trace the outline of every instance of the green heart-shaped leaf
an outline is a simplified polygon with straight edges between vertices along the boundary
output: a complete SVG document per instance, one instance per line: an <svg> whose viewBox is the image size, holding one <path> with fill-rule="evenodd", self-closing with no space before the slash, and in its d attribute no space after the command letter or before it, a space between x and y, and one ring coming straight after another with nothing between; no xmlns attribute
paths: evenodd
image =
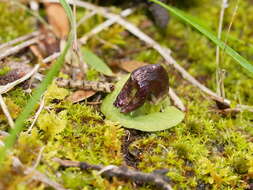
<svg viewBox="0 0 253 190"><path fill-rule="evenodd" d="M109 119L113 121L118 122L122 125L127 128L131 128L143 131L147 131L147 132L164 130L172 127L175 126L181 122L184 118L184 113L180 111L176 108L172 106L167 106L164 110L163 112L157 112L144 115L145 114L141 115L133 116L134 114L130 113L126 114L120 113L119 109L114 106L113 103L126 81L127 81L128 77L125 77L116 84L115 90L104 99L101 109L104 115Z"/></svg>

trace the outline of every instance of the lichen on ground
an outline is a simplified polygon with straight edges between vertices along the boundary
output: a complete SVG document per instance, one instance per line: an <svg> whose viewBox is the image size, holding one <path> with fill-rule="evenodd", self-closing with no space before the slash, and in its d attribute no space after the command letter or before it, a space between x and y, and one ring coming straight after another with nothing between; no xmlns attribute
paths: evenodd
<svg viewBox="0 0 253 190"><path fill-rule="evenodd" d="M26 132L31 123L32 118L27 122L25 130L21 133L13 150L13 155L18 157L25 166L32 167L36 160L40 150L44 147L43 156L37 169L65 187L71 189L126 189L137 189L136 184L116 179L108 180L103 178L96 172L83 172L75 168L64 169L52 160L56 157L66 159L88 162L92 164L117 165L125 165L130 163L126 161L124 148L136 163L129 166L145 172L151 172L157 169L168 168L167 176L172 180L173 189L196 189L200 190L217 189L229 189L244 190L253 186L253 145L252 141L253 131L252 121L253 117L252 113L245 112L234 115L222 115L216 112L215 103L210 100L196 88L192 87L188 82L184 81L176 71L171 68L169 69L170 83L184 102L188 109L185 120L179 125L168 130L152 133L136 132L132 142L126 148L129 131L118 124L106 120L96 108L86 105L85 102L74 104L66 100L71 90L57 87L54 84L49 88L45 97L45 107L30 134ZM210 88L215 90L215 46L192 28L182 23L178 19L171 17L167 30L162 33L153 26L145 28L141 23L148 20L141 10L134 14L128 19L140 26L148 34L163 44L172 49L172 56L195 77ZM115 25L113 27L91 39L88 43L90 48L107 62L117 59L117 51L107 44L117 45L124 52L135 50L133 54L125 54L126 58L152 63L157 63L163 61L159 54L150 48L146 47L134 37L125 32L122 27ZM253 98L252 79L247 72L227 55L222 55L221 67L226 71L225 85L226 95L234 103L238 103L253 105ZM253 58L252 53L252 29L251 24L253 20L251 0L241 1L228 39L228 43L251 62ZM1 31L0 36L1 41L7 41L30 31L29 18L24 11L16 12L9 11L10 5L0 3L0 28L10 27L9 32ZM25 176L22 171L13 169L10 158L0 170L0 189L3 187L11 189L47 189L44 184L29 180L31 176ZM198 18L205 21L205 25L217 30L221 2L209 0L199 1L195 0L194 5L180 6L184 10ZM7 104L11 109L12 115L15 119L26 103L30 95L25 93L20 87L13 90L4 96ZM95 16L86 25L82 25L79 29L79 36L104 20L100 17ZM225 17L225 29L229 25L236 1L231 1ZM8 130L7 121L0 112L0 130ZM90 70L88 78L97 78L98 74ZM154 189L152 186L137 187L143 190ZM16 28L16 22L20 22L19 18L25 21ZM100 38L109 43L101 45ZM83 15L82 10L78 10L78 15Z"/></svg>

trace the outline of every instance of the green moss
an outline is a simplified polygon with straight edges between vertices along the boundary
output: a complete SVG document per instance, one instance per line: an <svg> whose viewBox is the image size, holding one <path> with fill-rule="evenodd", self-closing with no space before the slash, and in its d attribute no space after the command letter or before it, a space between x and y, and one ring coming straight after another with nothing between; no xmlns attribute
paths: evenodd
<svg viewBox="0 0 253 190"><path fill-rule="evenodd" d="M8 91L7 97L11 98L14 103L20 107L23 108L26 104L30 96L27 92L26 94L23 89L18 87L19 88L16 88L12 90L9 93Z"/></svg>
<svg viewBox="0 0 253 190"><path fill-rule="evenodd" d="M9 2L1 2L0 5L0 13L1 11L0 20L0 28L1 26L0 35L0 43L2 43L18 37L25 34L29 33L32 29L31 24L32 26L31 18L26 11L22 9L16 5L14 5Z"/></svg>
<svg viewBox="0 0 253 190"><path fill-rule="evenodd" d="M6 74L10 71L10 67L6 66L5 66L1 68L0 71L0 76L2 76Z"/></svg>
<svg viewBox="0 0 253 190"><path fill-rule="evenodd" d="M241 156L236 158L233 160L233 167L236 173L237 172L239 174L244 174L248 172L248 161L245 157Z"/></svg>
<svg viewBox="0 0 253 190"><path fill-rule="evenodd" d="M99 74L96 70L92 69L89 69L86 74L86 79L91 81L95 81L99 79Z"/></svg>
<svg viewBox="0 0 253 190"><path fill-rule="evenodd" d="M45 100L46 104L48 104L54 101L55 100L63 100L69 93L69 91L63 88L59 88L54 82L52 85L51 84L45 94Z"/></svg>
<svg viewBox="0 0 253 190"><path fill-rule="evenodd" d="M43 145L41 139L40 141L41 135L38 133L40 132L36 129L33 129L30 135L25 132L21 133L18 139L18 142L16 146L15 147L15 155L19 158L22 163L26 165L26 164L31 165L37 158L39 152Z"/></svg>
<svg viewBox="0 0 253 190"><path fill-rule="evenodd" d="M252 122L253 114L246 112L235 115L220 115L215 111L216 105L205 95L181 78L174 69L170 69L170 84L185 103L188 109L184 122L177 126L168 130L154 133L146 133L137 137L128 147L129 153L138 160L137 169L146 172L151 172L157 169L168 168L167 176L172 180L173 189L234 189L238 190L247 189L253 178L253 148L252 137L253 133ZM117 165L125 165L124 156L122 152L124 129L117 124L109 122L102 117L98 109L81 103L74 104L65 100L69 90L52 85L45 96L46 104L31 134L21 133L13 153L20 158L25 164L32 166L37 157L41 147L45 146L42 159L37 169L48 175L50 179L57 181L70 189L132 189L136 188L132 183L115 179L108 181L93 171L85 172L75 168L61 169L58 164L52 161L54 157L88 162L92 164ZM186 69L202 83L214 90L216 89L215 80L215 46L204 37L172 16L166 34L158 33L156 28L152 26L145 28L145 32L163 44L171 48L173 57ZM115 25L92 39L87 44L97 53L106 60L120 59L119 51L110 45L116 45L125 53L124 58L133 59L150 63L158 63L163 60L158 53L151 49L147 49L134 37L123 32L123 27ZM226 70L225 87L227 97L235 103L253 104L252 93L252 78L248 77L244 69L226 55L222 55L221 68ZM232 37L228 38L228 44L234 48L251 61L252 57L252 30L251 23L253 22L252 9L249 1L241 1L230 33ZM207 26L217 30L221 4L210 0L196 1L195 5L184 10L204 21ZM10 182L22 180L23 176L19 173L12 171L10 159L0 175L0 182L7 186ZM21 88L17 88L5 95L11 102L20 108L24 107L29 97ZM80 27L78 32L80 36L87 32L93 27L103 21L102 17L96 16ZM147 18L142 11L134 13L130 20L140 26ZM229 25L234 6L236 1L231 1L230 5L225 14L224 27ZM99 74L90 69L87 75L87 79L96 79ZM6 121L0 122L1 129L7 129ZM139 189L146 190L153 189L153 186L144 186ZM45 189L45 186L33 185L34 189L38 188ZM78 18L83 17L83 12L78 10ZM18 188L24 188L21 183ZM108 40L107 44L102 40Z"/></svg>
<svg viewBox="0 0 253 190"><path fill-rule="evenodd" d="M66 116L66 112L65 111L59 112L61 113L56 114L53 112L49 112L41 113L38 119L38 127L45 132L46 139L47 138L53 138L58 134L63 131L67 124Z"/></svg>

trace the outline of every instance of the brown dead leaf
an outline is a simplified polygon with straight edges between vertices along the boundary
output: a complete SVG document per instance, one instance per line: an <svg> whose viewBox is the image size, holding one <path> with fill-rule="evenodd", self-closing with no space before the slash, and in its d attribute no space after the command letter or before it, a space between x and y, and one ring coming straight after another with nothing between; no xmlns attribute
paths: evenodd
<svg viewBox="0 0 253 190"><path fill-rule="evenodd" d="M130 72L131 72L140 67L147 65L147 63L137 61L131 60L129 61L120 61L117 66L125 71Z"/></svg>
<svg viewBox="0 0 253 190"><path fill-rule="evenodd" d="M77 91L76 91L68 97L68 101L69 99L72 103L76 103L84 100L87 99L92 96L96 94L96 92L91 90L79 90Z"/></svg>
<svg viewBox="0 0 253 190"><path fill-rule="evenodd" d="M57 3L44 3L46 9L46 13L48 18L49 23L53 28L53 30L56 36L61 39L65 39L67 36L70 30L69 22L68 19L67 15L65 11L61 5Z"/></svg>

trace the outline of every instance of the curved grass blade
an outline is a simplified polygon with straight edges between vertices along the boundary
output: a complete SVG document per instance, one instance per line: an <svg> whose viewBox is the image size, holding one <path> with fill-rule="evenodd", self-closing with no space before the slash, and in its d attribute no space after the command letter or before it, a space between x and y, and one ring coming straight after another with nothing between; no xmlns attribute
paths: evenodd
<svg viewBox="0 0 253 190"><path fill-rule="evenodd" d="M96 55L88 49L86 47L83 47L82 46L81 51L83 55L83 57L86 63L91 67L97 71L108 76L113 76L113 72L111 70L103 60L102 60Z"/></svg>
<svg viewBox="0 0 253 190"><path fill-rule="evenodd" d="M52 82L55 76L59 73L60 69L64 63L65 57L67 53L69 48L71 47L73 40L73 32L70 32L67 43L66 44L63 51L59 57L56 62L49 71L45 77L45 78L39 86L34 92L32 96L25 107L22 112L16 120L15 123L14 127L10 131L10 135L7 136L4 141L5 146L1 147L0 150L0 169L6 156L7 151L13 146L19 133L23 130L24 124L29 117L30 115L33 111L36 105L39 101L42 95L46 90L47 88ZM73 25L73 15L70 7L66 1L64 0L60 0L60 2L64 8L67 14L71 24L72 27Z"/></svg>
<svg viewBox="0 0 253 190"><path fill-rule="evenodd" d="M251 64L243 57L233 49L227 45L222 41L217 38L213 33L201 25L197 22L196 23L194 18L190 15L188 15L184 12L180 10L170 6L163 3L158 0L148 0L160 5L169 11L174 15L186 23L190 25L196 29L201 33L208 38L215 44L218 46L229 55L236 61L244 68L251 73L251 76L253 76L253 65Z"/></svg>

